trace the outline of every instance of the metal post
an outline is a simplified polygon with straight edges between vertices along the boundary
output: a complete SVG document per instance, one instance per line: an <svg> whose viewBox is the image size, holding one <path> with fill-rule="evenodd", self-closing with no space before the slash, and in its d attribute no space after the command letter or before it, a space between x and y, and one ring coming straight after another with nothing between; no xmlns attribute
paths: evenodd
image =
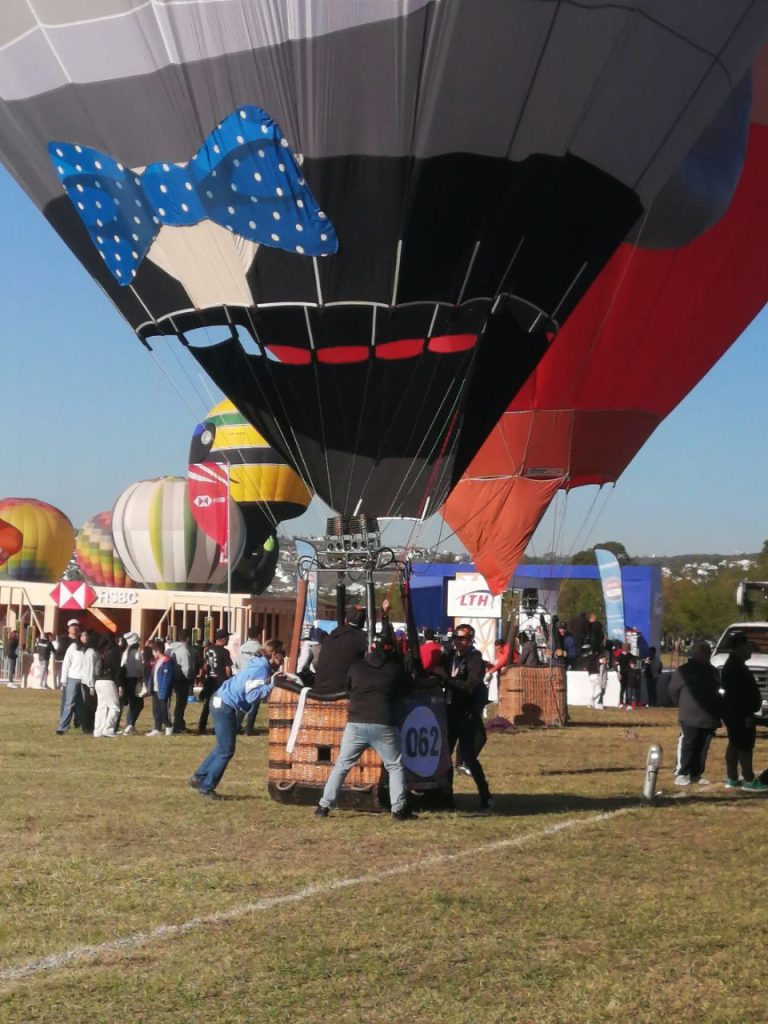
<svg viewBox="0 0 768 1024"><path fill-rule="evenodd" d="M339 572L337 576L336 607L337 625L343 625L346 618L346 596L345 573Z"/></svg>
<svg viewBox="0 0 768 1024"><path fill-rule="evenodd" d="M376 616L376 604L375 589L372 569L366 569L367 621L368 646L371 647L375 638Z"/></svg>
<svg viewBox="0 0 768 1024"><path fill-rule="evenodd" d="M649 749L647 758L643 789L643 799L650 803L655 801L656 794L656 786L658 777L658 773L661 766L663 752L661 746L657 744L653 744Z"/></svg>

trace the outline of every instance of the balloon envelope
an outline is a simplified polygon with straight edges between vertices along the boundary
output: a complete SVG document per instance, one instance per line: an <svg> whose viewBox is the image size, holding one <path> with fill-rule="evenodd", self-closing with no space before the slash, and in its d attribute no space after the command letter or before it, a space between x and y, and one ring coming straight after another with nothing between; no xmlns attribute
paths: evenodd
<svg viewBox="0 0 768 1024"><path fill-rule="evenodd" d="M112 531L112 511L104 511L90 518L79 531L76 538L75 551L76 560L87 581L91 584L107 587L131 587L133 583L126 571L125 566L116 551Z"/></svg>
<svg viewBox="0 0 768 1024"><path fill-rule="evenodd" d="M5 564L10 557L18 552L22 548L23 538L21 532L14 526L4 520L0 519L0 565Z"/></svg>
<svg viewBox="0 0 768 1024"><path fill-rule="evenodd" d="M0 157L142 338L219 324L242 328L255 355L236 338L192 353L237 406L319 495L340 512L419 516L438 508L551 339L627 232L653 205L690 147L744 76L768 30L764 9L745 0L660 5L657 0L603 4L557 4L512 0L286 4L284 0L154 4L118 0L102 3L47 4L44 27L30 5L8 4L0 14ZM675 235L699 233L718 204L707 201L703 217L692 203Z"/></svg>
<svg viewBox="0 0 768 1024"><path fill-rule="evenodd" d="M306 509L311 499L310 491L298 475L258 432L228 399L211 408L203 422L196 427L190 444L189 465L206 462L229 466L229 492L233 500L238 503L246 525L246 553L250 554L263 544L280 522L301 515Z"/></svg>
<svg viewBox="0 0 768 1024"><path fill-rule="evenodd" d="M622 245L584 297L532 375L514 399L444 506L443 515L472 555L494 591L503 591L557 489L615 481L659 424L725 352L768 301L768 275L765 270L765 248L768 231L768 51L756 65L754 102L745 164L733 200L720 220L702 236L676 249L653 251Z"/></svg>
<svg viewBox="0 0 768 1024"><path fill-rule="evenodd" d="M23 538L22 544L0 569L0 576L20 581L41 582L54 582L60 578L72 556L74 545L74 530L70 521L64 513L50 504L36 499L24 498L7 498L0 500L0 517L19 531Z"/></svg>
<svg viewBox="0 0 768 1024"><path fill-rule="evenodd" d="M219 587L227 582L227 565L221 561L223 549L199 529L191 514L185 478L163 477L133 483L118 498L112 513L112 528L116 551L131 577L151 588L163 590L203 590ZM233 569L242 554L245 534L243 520L236 503L232 502L230 510L231 524L230 552Z"/></svg>

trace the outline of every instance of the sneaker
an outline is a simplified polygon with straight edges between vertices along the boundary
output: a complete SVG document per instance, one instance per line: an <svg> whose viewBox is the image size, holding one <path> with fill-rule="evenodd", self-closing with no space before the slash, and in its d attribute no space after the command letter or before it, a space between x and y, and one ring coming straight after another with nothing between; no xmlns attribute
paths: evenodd
<svg viewBox="0 0 768 1024"><path fill-rule="evenodd" d="M409 820L416 820L418 816L407 807L397 811L392 812L392 821L399 822Z"/></svg>
<svg viewBox="0 0 768 1024"><path fill-rule="evenodd" d="M19 688L18 684L10 681L7 684L7 688L12 689L14 689Z"/></svg>
<svg viewBox="0 0 768 1024"><path fill-rule="evenodd" d="M691 782L702 786L706 786L710 785L710 781L703 777L691 777Z"/></svg>
<svg viewBox="0 0 768 1024"><path fill-rule="evenodd" d="M464 763L460 763L457 767L457 771L466 775L467 776L471 777L471 771Z"/></svg>
<svg viewBox="0 0 768 1024"><path fill-rule="evenodd" d="M198 790L201 784L200 780L194 775L188 779L188 785L192 788Z"/></svg>
<svg viewBox="0 0 768 1024"><path fill-rule="evenodd" d="M123 735L132 735L136 733L135 727L131 725L127 725L123 731Z"/></svg>
<svg viewBox="0 0 768 1024"><path fill-rule="evenodd" d="M224 798L214 790L202 790L198 789L199 795L202 798L213 800L220 800Z"/></svg>
<svg viewBox="0 0 768 1024"><path fill-rule="evenodd" d="M768 791L768 785L759 778L756 778L748 782L744 782L742 788L751 791Z"/></svg>
<svg viewBox="0 0 768 1024"><path fill-rule="evenodd" d="M153 730L149 731L146 735L150 737L159 736L164 734L161 731L156 729L151 729Z"/></svg>
<svg viewBox="0 0 768 1024"><path fill-rule="evenodd" d="M173 728L169 726L165 728L165 736L169 736L173 735Z"/></svg>
<svg viewBox="0 0 768 1024"><path fill-rule="evenodd" d="M116 738L116 734L114 731L108 730L101 734L101 738Z"/></svg>
<svg viewBox="0 0 768 1024"><path fill-rule="evenodd" d="M56 731L55 729L55 734L61 736L61 735L65 735L66 731L66 730L61 729L57 729Z"/></svg>
<svg viewBox="0 0 768 1024"><path fill-rule="evenodd" d="M320 804L315 807L314 816L321 818L328 818L330 811L330 809Z"/></svg>
<svg viewBox="0 0 768 1024"><path fill-rule="evenodd" d="M725 780L724 785L729 788L737 788L741 787L742 783L740 779L733 779L729 778Z"/></svg>
<svg viewBox="0 0 768 1024"><path fill-rule="evenodd" d="M691 785L691 778L686 775L677 775L674 780L674 784L677 786L684 787Z"/></svg>
<svg viewBox="0 0 768 1024"><path fill-rule="evenodd" d="M480 811L483 813L491 813L494 807L493 798L489 795L485 797L481 797L480 806Z"/></svg>

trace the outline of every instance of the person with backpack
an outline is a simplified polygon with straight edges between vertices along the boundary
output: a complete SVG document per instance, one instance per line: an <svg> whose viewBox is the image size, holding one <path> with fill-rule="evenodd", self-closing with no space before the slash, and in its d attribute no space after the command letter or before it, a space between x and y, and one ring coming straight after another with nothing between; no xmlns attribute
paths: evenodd
<svg viewBox="0 0 768 1024"><path fill-rule="evenodd" d="M166 651L172 661L172 687L174 698L174 705L172 727L172 735L182 734L186 732L185 715L187 705L197 672L197 660L190 645L191 633L187 628L180 632L180 641L167 644Z"/></svg>
<svg viewBox="0 0 768 1024"><path fill-rule="evenodd" d="M211 700L214 694L225 681L232 677L232 661L231 656L226 646L229 636L227 629L220 628L216 631L214 644L208 646L204 654L204 676L202 692L200 696L203 704L198 724L198 734L205 734L209 713Z"/></svg>
<svg viewBox="0 0 768 1024"><path fill-rule="evenodd" d="M93 734L94 738L115 738L120 712L120 706L117 685L119 676L121 656L120 651L113 637L109 636L102 641L98 651L99 657L95 682L95 689L97 700Z"/></svg>
<svg viewBox="0 0 768 1024"><path fill-rule="evenodd" d="M144 694L146 690L144 682L144 664L139 635L133 631L124 635L126 646L122 654L119 678L120 682L119 691L122 707L127 707L127 718L123 735L132 735L136 733L136 723L144 707Z"/></svg>

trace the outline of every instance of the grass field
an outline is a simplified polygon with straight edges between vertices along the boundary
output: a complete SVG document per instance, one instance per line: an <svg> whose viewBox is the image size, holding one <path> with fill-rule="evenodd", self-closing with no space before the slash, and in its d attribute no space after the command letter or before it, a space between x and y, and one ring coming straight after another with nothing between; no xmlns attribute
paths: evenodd
<svg viewBox="0 0 768 1024"><path fill-rule="evenodd" d="M393 825L388 816L342 813L317 821L308 809L275 805L265 791L267 736L243 738L220 790L229 799L206 803L185 785L191 770L213 742L211 737L93 739L76 734L54 736L58 694L0 689L0 1022L177 1023L246 1022L348 1024L490 1022L700 1022L765 1023L768 1013L762 968L768 931L763 894L766 871L768 804L762 796L733 793L722 788L724 739L714 740L707 769L713 786L674 794L670 766L677 734L673 711L576 712L568 729L491 736L483 757L496 799L496 814L479 817L470 780L459 780L459 813L423 814L418 821ZM652 809L639 803L647 747L661 741L667 766L659 779L666 796ZM768 764L768 742L759 738L756 767Z"/></svg>

